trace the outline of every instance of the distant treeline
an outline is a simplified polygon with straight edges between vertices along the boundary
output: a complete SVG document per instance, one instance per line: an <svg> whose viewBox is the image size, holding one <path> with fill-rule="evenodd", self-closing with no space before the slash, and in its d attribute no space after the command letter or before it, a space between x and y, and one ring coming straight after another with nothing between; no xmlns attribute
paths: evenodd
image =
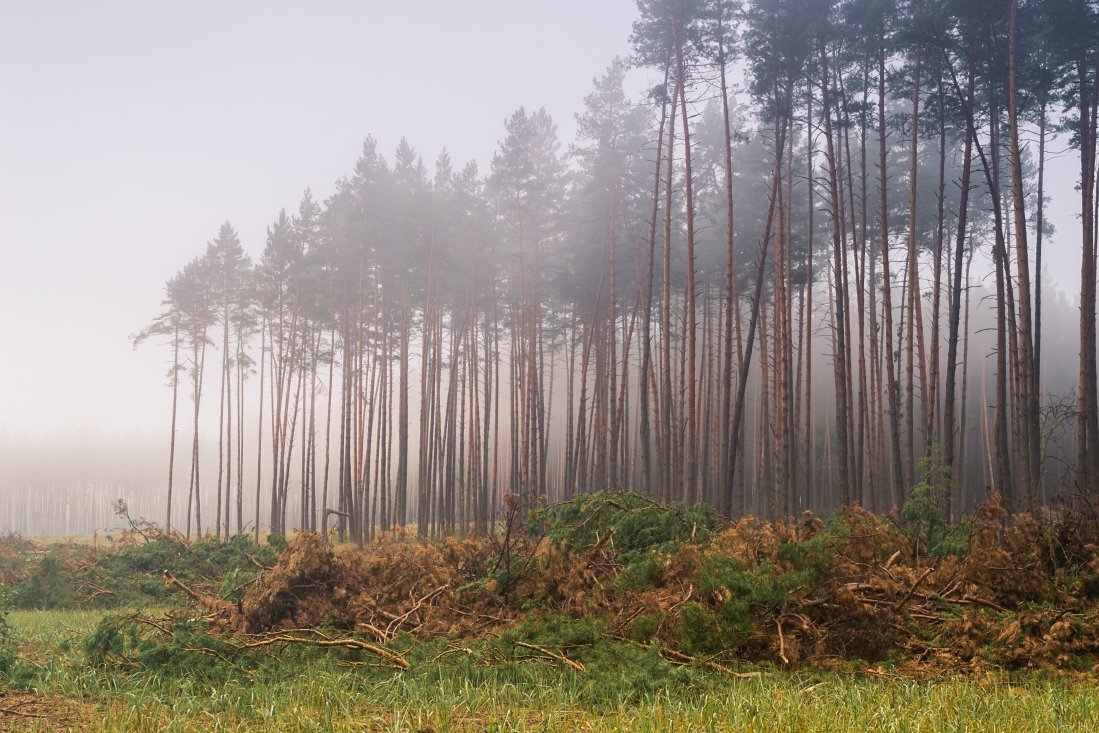
<svg viewBox="0 0 1099 733"><path fill-rule="evenodd" d="M135 340L153 339L168 350L172 436L163 516L174 528L223 534L253 526L320 528L328 508L356 541L396 525L415 523L420 533L485 532L506 492L556 501L593 489L631 488L662 498L712 502L723 513L779 517L856 502L884 511L898 506L921 481L955 516L994 486L1014 509L1034 509L1054 492L1099 481L1095 330L1096 112L1099 96L1099 5L1091 0L842 0L640 0L630 61L615 60L584 101L575 142L563 150L547 112L519 110L509 117L487 174L440 154L430 170L404 140L387 161L368 137L352 173L322 202L307 190L296 212L272 222L261 257L253 264L230 223L168 282L162 311ZM1053 140L1079 157L1080 314L1062 299L1051 317L1042 297L1046 159ZM1044 364L1042 326L1078 332L1079 353ZM622 83L632 63L664 80L641 99L628 99ZM218 415L217 462L199 459L199 427L207 413Z"/></svg>

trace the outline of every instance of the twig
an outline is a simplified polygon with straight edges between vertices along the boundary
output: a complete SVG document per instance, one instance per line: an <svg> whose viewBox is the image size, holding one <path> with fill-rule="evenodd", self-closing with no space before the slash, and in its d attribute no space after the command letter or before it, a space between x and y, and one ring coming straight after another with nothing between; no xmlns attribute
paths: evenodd
<svg viewBox="0 0 1099 733"><path fill-rule="evenodd" d="M596 556L603 547L615 534L615 527L611 526L605 534L600 537L597 532L597 542L593 545L588 554L588 562L590 563Z"/></svg>
<svg viewBox="0 0 1099 733"><path fill-rule="evenodd" d="M599 506L586 518L581 522L574 527L577 529L583 528L585 526L601 513L605 506L605 504ZM609 501L606 503L610 503Z"/></svg>
<svg viewBox="0 0 1099 733"><path fill-rule="evenodd" d="M18 703L14 706L9 708L0 708L0 714L7 714L30 718L46 718L46 715L42 714L21 711L16 709L18 707L23 705L30 704L31 701L23 701Z"/></svg>
<svg viewBox="0 0 1099 733"><path fill-rule="evenodd" d="M234 663L229 659L219 652L213 649L206 647L183 647L183 651L190 652L194 652L209 656L215 657L228 664L233 665Z"/></svg>
<svg viewBox="0 0 1099 733"><path fill-rule="evenodd" d="M991 601L986 600L973 596L967 595L955 602L982 606L1002 613L1008 613L1007 609Z"/></svg>
<svg viewBox="0 0 1099 733"><path fill-rule="evenodd" d="M562 654L558 654L537 645L517 641L514 645L524 648L539 652L547 657L554 659L569 666L582 673L586 671L583 664L570 659Z"/></svg>
<svg viewBox="0 0 1099 733"><path fill-rule="evenodd" d="M259 581L262 577L261 575L258 575L250 580L246 581L235 587L229 591L224 595L231 597L241 590Z"/></svg>
<svg viewBox="0 0 1099 733"><path fill-rule="evenodd" d="M670 607L667 613L669 615L673 613L689 601L693 594L693 584L689 584L687 592L683 599L679 601Z"/></svg>
<svg viewBox="0 0 1099 733"><path fill-rule="evenodd" d="M682 666L700 666L709 668L739 679L745 679L759 677L759 672L740 673L732 670L709 659L699 659L673 649L661 647L657 650L661 657L670 663ZM626 637L616 636L610 638L644 649L650 648L645 645Z"/></svg>
<svg viewBox="0 0 1099 733"><path fill-rule="evenodd" d="M224 613L234 620L239 616L236 608L231 604L215 596L204 596L188 587L168 570L164 570L163 574L167 586L177 588L209 613Z"/></svg>
<svg viewBox="0 0 1099 733"><path fill-rule="evenodd" d="M442 585L421 598L405 613L400 616L393 618L391 622L386 629L386 636L391 637L406 619L422 607L424 603L447 589L450 585Z"/></svg>
<svg viewBox="0 0 1099 733"><path fill-rule="evenodd" d="M356 639L349 638L341 639L309 639L284 635L280 636L268 637L257 641L242 645L242 649L263 647L277 643L304 644L326 648L339 647L358 650L368 651L388 660L404 670L410 668L409 662L399 655L387 649Z"/></svg>
<svg viewBox="0 0 1099 733"><path fill-rule="evenodd" d="M389 637L386 631L377 627L370 623L366 622L360 622L355 626L365 629L375 636L380 641L384 642L389 640Z"/></svg>
<svg viewBox="0 0 1099 733"><path fill-rule="evenodd" d="M900 611L912 597L926 578L932 573L933 568L928 567L920 576L906 594L895 606L894 611Z"/></svg>
<svg viewBox="0 0 1099 733"><path fill-rule="evenodd" d="M266 571L272 569L269 567L264 565L257 559L250 554L245 552L244 555L249 561L262 571Z"/></svg>
<svg viewBox="0 0 1099 733"><path fill-rule="evenodd" d="M463 653L470 656L474 654L473 650L469 648L452 646L447 648L431 659L431 663L434 663L445 656L456 653Z"/></svg>

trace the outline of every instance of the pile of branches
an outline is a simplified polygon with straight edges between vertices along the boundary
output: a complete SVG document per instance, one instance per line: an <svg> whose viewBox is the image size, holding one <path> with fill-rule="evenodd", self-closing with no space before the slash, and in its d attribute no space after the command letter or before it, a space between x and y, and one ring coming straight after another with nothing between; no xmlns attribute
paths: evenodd
<svg viewBox="0 0 1099 733"><path fill-rule="evenodd" d="M1099 659L1099 527L1078 510L1054 512L1039 521L1027 515L1008 516L993 493L961 527L883 518L853 507L826 521L806 514L797 521L766 523L750 518L723 523L706 508L659 504L637 494L593 494L533 513L523 526L510 514L496 539L455 539L424 545L396 532L359 549L333 549L313 533L298 534L276 563L235 600L197 590L168 572L166 582L202 610L203 630L222 641L199 648L230 660L244 652L291 644L358 650L373 655L377 663L403 669L402 643L443 637L458 642L505 638L526 653L576 669L584 667L552 636L530 631L558 618L594 624L599 631L584 644L601 640L656 649L667 662L727 670L737 662L828 667L902 660L900 667L922 672L1031 668L1090 670Z"/></svg>
<svg viewBox="0 0 1099 733"><path fill-rule="evenodd" d="M262 573L274 565L284 545L254 546L249 536L237 535L224 542L205 537L190 543L177 533L166 533L151 521L131 519L124 503L120 501L115 509L130 527L92 546L63 542L46 546L16 536L0 537L0 592L4 592L13 607L29 609L128 608L163 604L170 596L163 583L162 572L168 571L202 593L237 601Z"/></svg>

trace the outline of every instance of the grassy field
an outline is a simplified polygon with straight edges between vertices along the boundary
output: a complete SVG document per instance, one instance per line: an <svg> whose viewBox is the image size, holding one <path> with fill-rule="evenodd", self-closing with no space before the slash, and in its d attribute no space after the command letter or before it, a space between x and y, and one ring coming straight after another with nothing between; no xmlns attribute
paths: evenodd
<svg viewBox="0 0 1099 733"><path fill-rule="evenodd" d="M973 731L1089 731L1099 728L1099 687L1081 679L1035 676L920 681L868 674L761 671L757 677L733 680L721 674L687 670L650 688L626 660L579 673L548 661L482 666L451 657L452 663L419 663L402 672L349 667L335 655L274 654L269 664L213 682L181 675L164 677L145 672L126 673L92 668L85 660L81 644L104 614L80 611L20 611L9 616L19 640L19 654L32 674L27 683L35 698L8 689L0 699L0 708L14 708L23 714L0 714L0 730L178 731L630 731Z"/></svg>

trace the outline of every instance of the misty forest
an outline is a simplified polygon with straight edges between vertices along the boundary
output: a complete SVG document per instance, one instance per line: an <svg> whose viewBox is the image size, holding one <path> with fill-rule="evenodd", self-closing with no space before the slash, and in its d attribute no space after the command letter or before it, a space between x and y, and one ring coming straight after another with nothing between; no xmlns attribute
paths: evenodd
<svg viewBox="0 0 1099 733"><path fill-rule="evenodd" d="M156 484L131 492L108 480L77 502L40 490L0 497L0 512L23 534L0 538L0 728L22 713L105 730L364 730L523 730L869 730L901 721L911 729L1094 730L1099 714L1099 375L1097 369L1099 4L1093 0L638 0L628 56L612 60L578 105L571 141L544 108L520 107L501 122L495 154L483 166L405 141L387 151L369 136L341 179L287 202L261 241L245 241L228 218L164 284L162 304L134 304L132 346L166 365L161 411L168 441L135 443L132 466L155 465ZM90 533L49 546L34 539L61 529ZM62 626L84 639L48 657ZM1050 274L1068 262L1079 272L1079 291ZM439 110L439 127L462 110Z"/></svg>
<svg viewBox="0 0 1099 733"><path fill-rule="evenodd" d="M162 312L134 339L163 349L168 359L172 436L161 520L188 533L320 529L326 509L355 542L414 521L420 535L485 533L507 492L554 503L594 489L636 490L658 499L710 503L726 516L783 517L858 503L874 511L894 510L929 472L943 474L942 506L958 517L994 488L1012 509L1033 511L1055 494L1093 489L1099 477L1095 330L1096 82L1093 3L853 2L654 2L641 2L631 59L665 79L638 100L624 95L628 62L615 59L584 100L575 141L564 145L545 111L519 109L506 120L487 173L440 153L429 167L407 141L387 156L368 137L351 173L321 202L307 188L299 204L273 222L254 262L229 221L166 285ZM1080 156L1079 311L1057 290L1042 300L1046 157L1069 146ZM216 456L199 432L216 415ZM1043 345L1043 321L1057 324Z"/></svg>

